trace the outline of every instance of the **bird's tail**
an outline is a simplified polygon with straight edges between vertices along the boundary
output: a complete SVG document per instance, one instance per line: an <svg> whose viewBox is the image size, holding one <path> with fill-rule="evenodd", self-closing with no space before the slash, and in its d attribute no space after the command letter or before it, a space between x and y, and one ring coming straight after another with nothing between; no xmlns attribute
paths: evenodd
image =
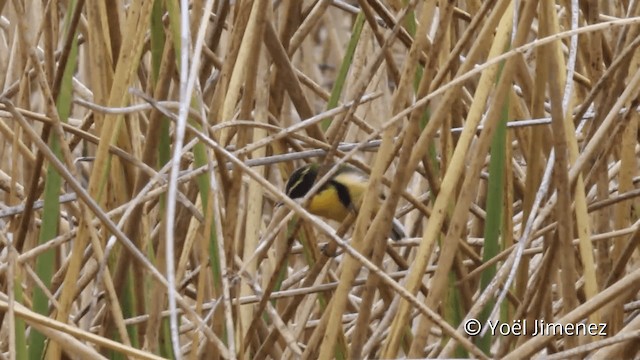
<svg viewBox="0 0 640 360"><path fill-rule="evenodd" d="M406 234L403 226L398 219L394 218L393 218L391 234L390 236L392 240L397 241L406 238Z"/></svg>

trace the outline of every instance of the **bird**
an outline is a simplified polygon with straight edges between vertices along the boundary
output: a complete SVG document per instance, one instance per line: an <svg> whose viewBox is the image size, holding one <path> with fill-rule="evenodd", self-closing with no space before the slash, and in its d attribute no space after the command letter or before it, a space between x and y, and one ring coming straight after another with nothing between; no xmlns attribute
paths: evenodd
<svg viewBox="0 0 640 360"><path fill-rule="evenodd" d="M309 200L307 210L313 214L329 219L341 222L351 213L357 214L363 199L364 194L369 184L369 178L367 174L359 169L347 164L340 164L331 178L321 185L315 194ZM314 185L319 173L323 174L336 165L330 164L322 165L314 162L303 165L292 172L285 186L285 194L294 200L302 199ZM394 218L390 237L394 240L400 240L406 237L402 226L398 220Z"/></svg>

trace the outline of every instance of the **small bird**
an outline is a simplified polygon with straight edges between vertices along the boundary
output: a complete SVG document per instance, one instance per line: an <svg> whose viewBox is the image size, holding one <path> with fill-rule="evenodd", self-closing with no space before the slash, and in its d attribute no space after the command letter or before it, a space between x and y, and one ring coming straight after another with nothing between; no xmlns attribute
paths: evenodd
<svg viewBox="0 0 640 360"><path fill-rule="evenodd" d="M329 180L320 186L319 190L309 200L307 210L313 214L340 222L344 220L350 212L357 213L362 202L364 193L369 185L367 174L353 166L342 164ZM309 163L295 170L288 179L285 189L287 195L294 200L303 198L313 186L319 173L331 168L334 164L322 165L315 163ZM390 237L394 240L399 240L407 236L398 220L394 218L392 230Z"/></svg>

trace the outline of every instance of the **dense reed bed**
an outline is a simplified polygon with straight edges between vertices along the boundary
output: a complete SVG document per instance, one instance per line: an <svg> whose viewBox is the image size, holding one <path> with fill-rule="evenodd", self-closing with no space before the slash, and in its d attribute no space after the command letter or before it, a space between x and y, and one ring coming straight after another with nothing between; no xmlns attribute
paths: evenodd
<svg viewBox="0 0 640 360"><path fill-rule="evenodd" d="M188 358L197 359L464 357L483 358L636 358L640 334L639 300L638 103L640 87L640 10L637 2L344 0L32 1L0 1L0 351L6 359ZM306 162L351 164L369 174L370 183L359 212L339 223L313 216L282 192L290 173ZM408 237L396 242L387 239L393 216L403 223Z"/></svg>

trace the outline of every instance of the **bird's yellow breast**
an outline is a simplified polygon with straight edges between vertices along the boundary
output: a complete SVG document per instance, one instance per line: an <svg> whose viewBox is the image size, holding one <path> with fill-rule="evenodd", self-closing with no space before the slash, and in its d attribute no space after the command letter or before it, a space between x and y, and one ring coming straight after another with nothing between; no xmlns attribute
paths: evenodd
<svg viewBox="0 0 640 360"><path fill-rule="evenodd" d="M347 217L349 210L345 207L342 204L339 200L337 192L334 187L327 187L311 198L308 207L309 212L319 216L338 221L342 221Z"/></svg>
<svg viewBox="0 0 640 360"><path fill-rule="evenodd" d="M359 209L362 197L368 185L367 178L361 174L356 172L346 172L338 174L334 177L333 182L341 184L348 189L349 194L352 204L350 207L345 206L340 200L338 193L334 185L330 184L313 196L309 203L308 210L316 215L341 222L347 217L350 211Z"/></svg>

